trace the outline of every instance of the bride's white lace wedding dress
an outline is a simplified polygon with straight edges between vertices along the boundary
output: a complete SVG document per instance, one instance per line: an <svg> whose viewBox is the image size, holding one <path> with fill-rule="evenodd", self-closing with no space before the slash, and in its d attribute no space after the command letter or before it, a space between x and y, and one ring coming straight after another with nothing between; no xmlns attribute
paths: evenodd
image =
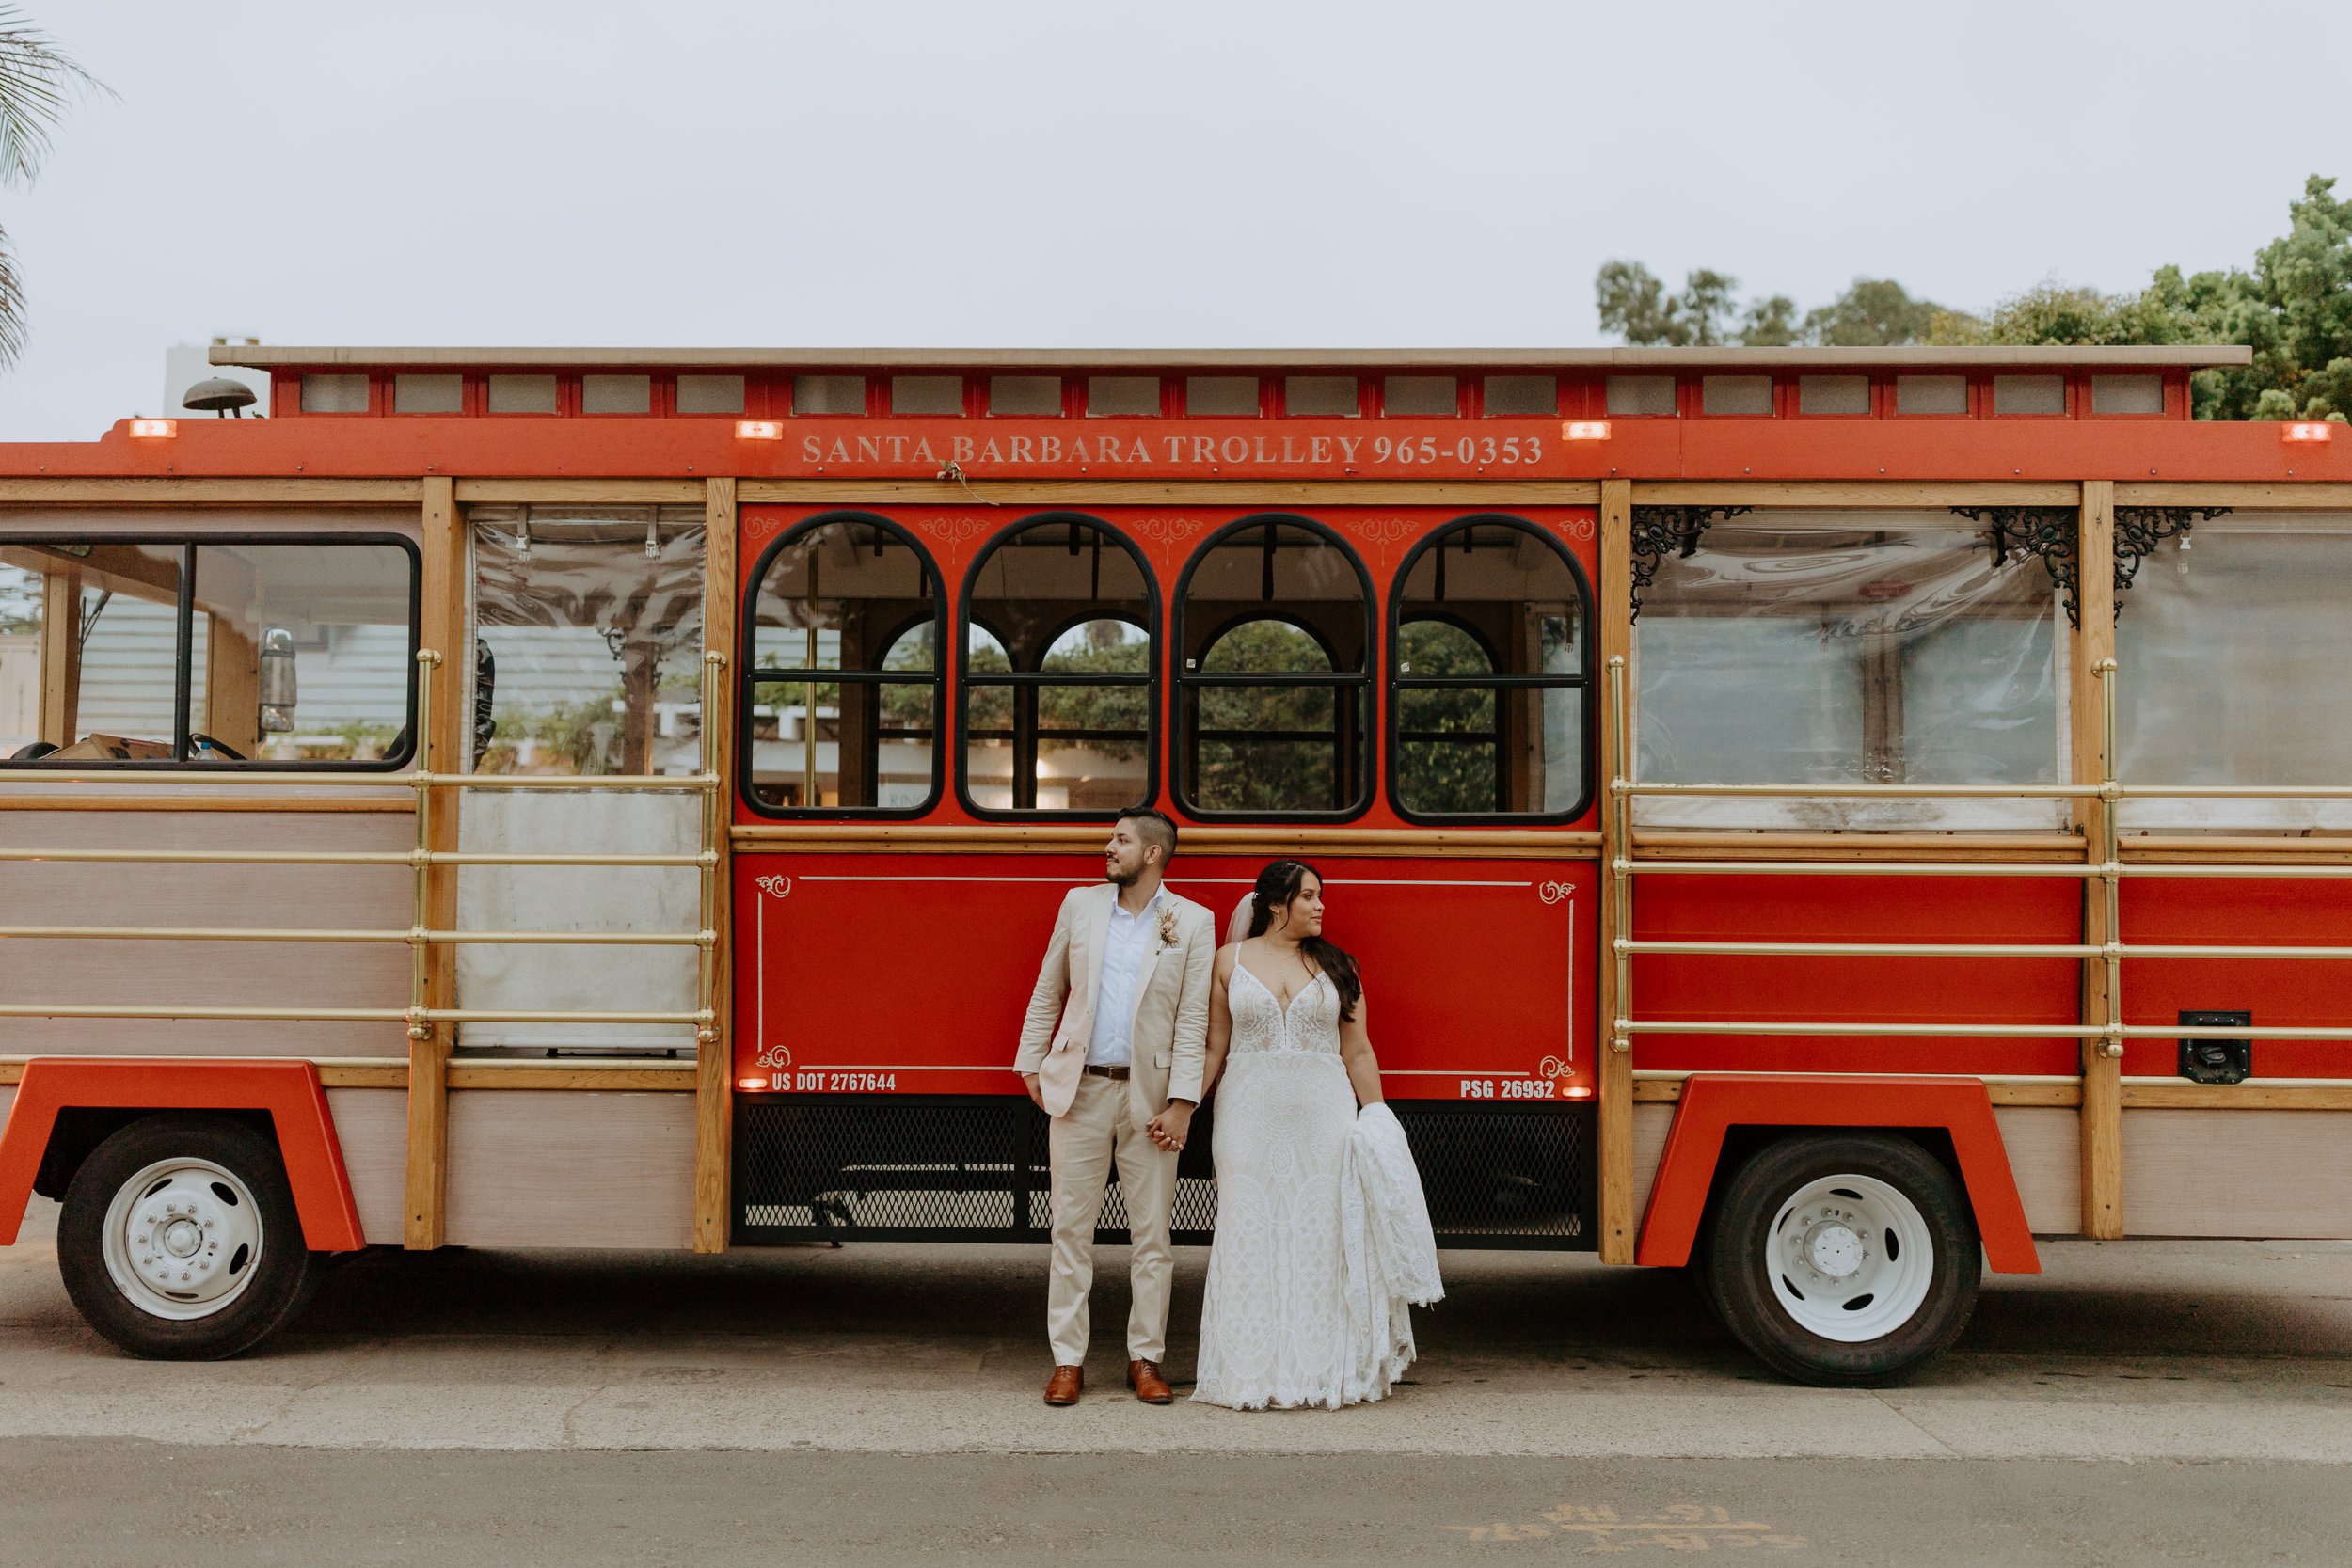
<svg viewBox="0 0 2352 1568"><path fill-rule="evenodd" d="M1359 1109L1339 1049L1339 996L1328 976L1319 975L1284 1008L1269 989L1238 961L1227 990L1233 1033L1213 1117L1212 1147L1217 1184L1217 1217L1203 1308L1194 1400L1242 1409L1343 1404L1381 1399L1415 1357L1408 1305L1434 1302L1441 1293L1425 1202L1401 1129L1384 1105Z"/></svg>

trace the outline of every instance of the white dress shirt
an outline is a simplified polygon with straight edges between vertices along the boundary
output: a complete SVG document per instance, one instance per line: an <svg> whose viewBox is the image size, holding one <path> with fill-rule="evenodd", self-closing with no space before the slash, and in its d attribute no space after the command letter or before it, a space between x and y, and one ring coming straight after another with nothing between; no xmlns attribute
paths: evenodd
<svg viewBox="0 0 2352 1568"><path fill-rule="evenodd" d="M1121 903L1114 900L1106 934L1106 944L1096 996L1092 1031L1086 1059L1088 1066L1131 1066L1133 1054L1132 1031L1137 974L1148 944L1157 940L1159 908L1167 890L1157 890L1139 914L1129 914Z"/></svg>

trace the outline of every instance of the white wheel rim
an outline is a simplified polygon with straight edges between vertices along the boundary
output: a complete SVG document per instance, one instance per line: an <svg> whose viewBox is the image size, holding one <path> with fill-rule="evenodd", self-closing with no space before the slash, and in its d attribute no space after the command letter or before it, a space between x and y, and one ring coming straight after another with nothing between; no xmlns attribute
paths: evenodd
<svg viewBox="0 0 2352 1568"><path fill-rule="evenodd" d="M244 1292L256 1274L265 1238L254 1195L237 1175L207 1160L177 1157L149 1165L118 1188L105 1216L102 1249L108 1273L118 1290L141 1311L175 1322L199 1319L223 1311Z"/></svg>
<svg viewBox="0 0 2352 1568"><path fill-rule="evenodd" d="M1873 1341L1894 1333L1914 1317L1925 1300L1933 1278L1933 1247L1927 1221L1911 1198L1888 1183L1867 1176L1840 1174L1809 1181L1786 1199L1764 1243L1764 1268L1778 1302L1800 1327L1824 1339L1851 1343Z"/></svg>

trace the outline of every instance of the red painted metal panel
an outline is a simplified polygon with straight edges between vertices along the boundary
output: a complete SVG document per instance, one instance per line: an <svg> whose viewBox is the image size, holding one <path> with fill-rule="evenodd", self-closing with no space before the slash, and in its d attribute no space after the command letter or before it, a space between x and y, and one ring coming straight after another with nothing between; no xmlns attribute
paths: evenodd
<svg viewBox="0 0 2352 1568"><path fill-rule="evenodd" d="M58 1112L71 1108L134 1108L162 1110L264 1110L270 1114L309 1250L351 1252L365 1244L328 1104L314 1064L300 1059L37 1058L25 1066L0 1141L0 1246L14 1243Z"/></svg>
<svg viewBox="0 0 2352 1568"><path fill-rule="evenodd" d="M2125 878L2122 908L2123 939L2135 944L2312 946L2352 946L2352 881L2313 879L2170 879ZM2181 1010L2250 1010L2254 1026L2352 1027L2352 960L2126 958L2121 992L2127 1024L2176 1026ZM2253 1048L2254 1071L2264 1077L2352 1078L2352 1040L2256 1039ZM2130 1075L2169 1076L2178 1070L2175 1039L2142 1037L2127 1041L2122 1071Z"/></svg>
<svg viewBox="0 0 2352 1568"><path fill-rule="evenodd" d="M1975 1079L1710 1074L1687 1080L1650 1197L1635 1259L1641 1265L1679 1266L1688 1263L1726 1132L1733 1126L1831 1126L1860 1129L1945 1129L1951 1139L1990 1266L1996 1273L2039 1274L2039 1261L1986 1088Z"/></svg>
<svg viewBox="0 0 2352 1568"><path fill-rule="evenodd" d="M1635 903L1636 940L1801 942L2071 943L2082 941L2078 879L1643 875ZM1760 957L1644 955L1634 958L1632 993L1637 1018L1655 1020L1956 1022L2076 1024L2079 1009L2079 960L2068 958ZM2079 1054L2073 1038L1636 1035L1634 1066L1645 1069L1864 1072L2073 1073Z"/></svg>
<svg viewBox="0 0 2352 1568"><path fill-rule="evenodd" d="M737 1081L800 1092L1018 1094L1022 1086L1010 1069L1023 1019L1062 896L1101 878L1093 857L758 855L738 857ZM1596 1082L1591 1040L1597 867L1593 862L1348 860L1318 860L1327 876L1327 934L1362 962L1370 1029L1391 1094L1400 1099L1565 1100L1589 1097ZM1221 932L1262 862L1179 854L1168 885L1211 910Z"/></svg>
<svg viewBox="0 0 2352 1568"><path fill-rule="evenodd" d="M176 438L133 441L122 420L95 442L0 444L0 475L57 478L72 476L542 476L933 479L951 459L971 478L1267 480L1736 479L2074 482L2088 478L2176 482L2352 481L2352 441L2305 446L2281 442L2276 423L2056 418L1922 420L1617 419L1608 441L1564 442L1559 419L1425 420L1152 420L787 419L784 440L737 440L734 418L685 416L628 421L520 416L317 416L251 420L181 420ZM1508 462L1503 442L1517 438L1520 461Z"/></svg>

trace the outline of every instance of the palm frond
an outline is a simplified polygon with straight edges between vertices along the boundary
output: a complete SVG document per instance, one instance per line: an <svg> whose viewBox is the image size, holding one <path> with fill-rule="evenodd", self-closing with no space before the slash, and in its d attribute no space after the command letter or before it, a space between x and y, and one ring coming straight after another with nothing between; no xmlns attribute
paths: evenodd
<svg viewBox="0 0 2352 1568"><path fill-rule="evenodd" d="M0 4L0 183L22 184L34 177L50 147L50 131L72 96L85 91L110 92L32 23L19 7Z"/></svg>
<svg viewBox="0 0 2352 1568"><path fill-rule="evenodd" d="M12 249L4 230L0 230L0 366L12 365L17 361L24 345L25 325L24 300Z"/></svg>

